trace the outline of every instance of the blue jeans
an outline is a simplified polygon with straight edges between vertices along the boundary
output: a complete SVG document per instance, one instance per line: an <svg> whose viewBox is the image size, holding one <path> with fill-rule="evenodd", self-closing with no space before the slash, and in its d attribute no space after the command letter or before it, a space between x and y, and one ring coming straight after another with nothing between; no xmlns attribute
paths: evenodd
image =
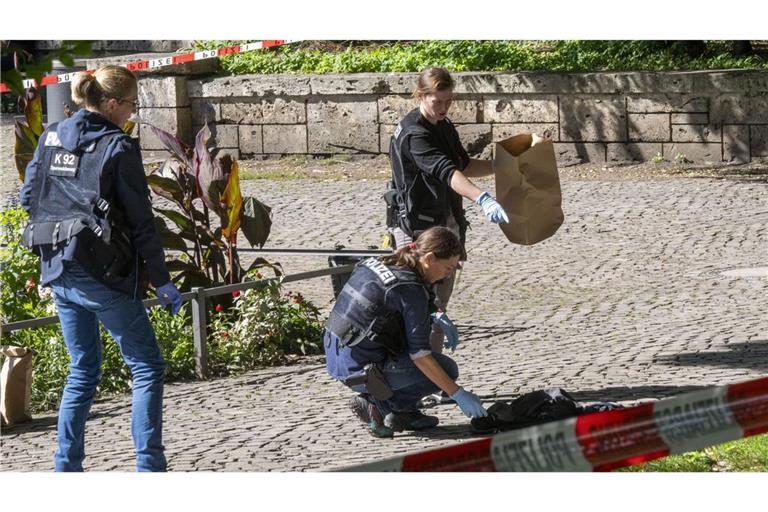
<svg viewBox="0 0 768 512"><path fill-rule="evenodd" d="M426 396L441 391L438 387L421 372L406 352L394 358L390 357L381 367L385 378L394 394L389 400L383 400L371 399L385 416L390 412L409 412L416 411L419 401ZM440 353L432 352L432 356L454 382L458 377L459 372L456 362L449 357ZM363 393L367 392L365 384L350 387L355 391Z"/></svg>
<svg viewBox="0 0 768 512"><path fill-rule="evenodd" d="M134 441L138 471L166 471L166 463L162 441L162 403L165 366L152 326L142 303L107 287L94 279L76 262L65 262L64 273L51 283L66 345L71 359L69 375L64 389L58 416L58 448L54 457L55 471L83 471L82 462L85 457L84 442L85 422L102 373L102 344L98 323L102 323L116 341L123 357L131 372L133 381L131 433Z"/></svg>

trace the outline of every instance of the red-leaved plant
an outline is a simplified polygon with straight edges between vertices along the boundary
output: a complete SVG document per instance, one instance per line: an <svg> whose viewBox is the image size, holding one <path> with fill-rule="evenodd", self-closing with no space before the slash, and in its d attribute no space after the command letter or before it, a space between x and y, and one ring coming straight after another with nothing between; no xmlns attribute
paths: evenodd
<svg viewBox="0 0 768 512"><path fill-rule="evenodd" d="M169 271L178 273L174 279L184 291L196 286L208 287L220 284L240 282L246 271L264 266L271 266L280 275L279 264L273 264L259 257L246 269L241 266L237 251L237 235L240 230L251 246L263 247L271 230L270 207L251 197L242 197L240 189L238 163L228 155L215 158L206 146L212 134L206 123L195 136L194 148L190 148L175 136L154 126L148 125L172 155L147 177L152 192L176 204L177 209L153 207L163 217L155 216L157 229L165 248L181 251L181 257L167 262ZM219 226L211 224L210 211L219 217ZM171 222L178 230L171 230L163 218Z"/></svg>

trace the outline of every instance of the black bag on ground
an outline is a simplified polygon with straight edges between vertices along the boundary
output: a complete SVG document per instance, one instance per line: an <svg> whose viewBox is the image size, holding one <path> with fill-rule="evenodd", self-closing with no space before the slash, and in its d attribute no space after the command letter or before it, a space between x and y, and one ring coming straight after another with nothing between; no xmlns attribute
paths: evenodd
<svg viewBox="0 0 768 512"><path fill-rule="evenodd" d="M478 433L489 433L515 429L576 416L583 412L581 405L577 402L562 388L551 388L527 393L511 401L498 401L488 408L488 417L471 419L472 430Z"/></svg>

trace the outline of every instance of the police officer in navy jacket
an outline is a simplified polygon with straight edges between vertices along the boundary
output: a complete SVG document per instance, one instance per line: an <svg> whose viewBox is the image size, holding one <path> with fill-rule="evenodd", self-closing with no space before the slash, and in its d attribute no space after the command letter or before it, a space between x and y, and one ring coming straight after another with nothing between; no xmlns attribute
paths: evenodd
<svg viewBox="0 0 768 512"><path fill-rule="evenodd" d="M33 159L26 169L25 182L20 192L21 204L31 216L23 236L26 245L41 257L41 284L52 288L65 342L71 358L70 371L60 405L58 419L58 447L53 459L56 471L82 471L85 454L84 434L86 418L101 376L102 355L99 322L107 329L118 344L133 379L132 430L138 471L164 471L166 467L162 437L162 401L165 366L153 329L141 300L143 267L163 305L171 306L174 315L182 305L181 295L170 279L159 237L155 229L148 188L138 146L121 128L138 107L138 85L136 77L124 67L105 65L92 74L79 73L72 83L72 98L85 106L69 118L48 127L41 137Z"/></svg>
<svg viewBox="0 0 768 512"><path fill-rule="evenodd" d="M458 367L452 359L431 349L429 340L432 323L438 323L454 347L458 342L458 331L448 317L434 306L433 284L452 275L459 264L462 248L458 238L446 227L435 227L425 231L417 240L402 247L394 255L364 260L357 265L339 295L326 323L324 336L327 370L331 376L358 393L350 402L351 409L375 437L391 437L395 431L419 430L436 426L439 418L423 415L416 407L423 397L442 390L454 400L468 417L481 417L487 414L478 397L457 384Z"/></svg>

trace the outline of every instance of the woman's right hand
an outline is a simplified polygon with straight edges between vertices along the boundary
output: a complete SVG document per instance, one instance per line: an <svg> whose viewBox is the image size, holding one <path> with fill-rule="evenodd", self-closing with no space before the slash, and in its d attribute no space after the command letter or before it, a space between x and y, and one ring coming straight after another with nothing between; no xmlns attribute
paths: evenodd
<svg viewBox="0 0 768 512"><path fill-rule="evenodd" d="M468 418L485 417L488 413L484 408L478 396L470 392L466 391L462 386L457 391L449 396L455 401L462 411Z"/></svg>
<svg viewBox="0 0 768 512"><path fill-rule="evenodd" d="M181 294L173 283L169 281L168 283L157 288L156 289L156 293L162 307L166 307L170 306L172 315L176 315L183 304L183 300Z"/></svg>

